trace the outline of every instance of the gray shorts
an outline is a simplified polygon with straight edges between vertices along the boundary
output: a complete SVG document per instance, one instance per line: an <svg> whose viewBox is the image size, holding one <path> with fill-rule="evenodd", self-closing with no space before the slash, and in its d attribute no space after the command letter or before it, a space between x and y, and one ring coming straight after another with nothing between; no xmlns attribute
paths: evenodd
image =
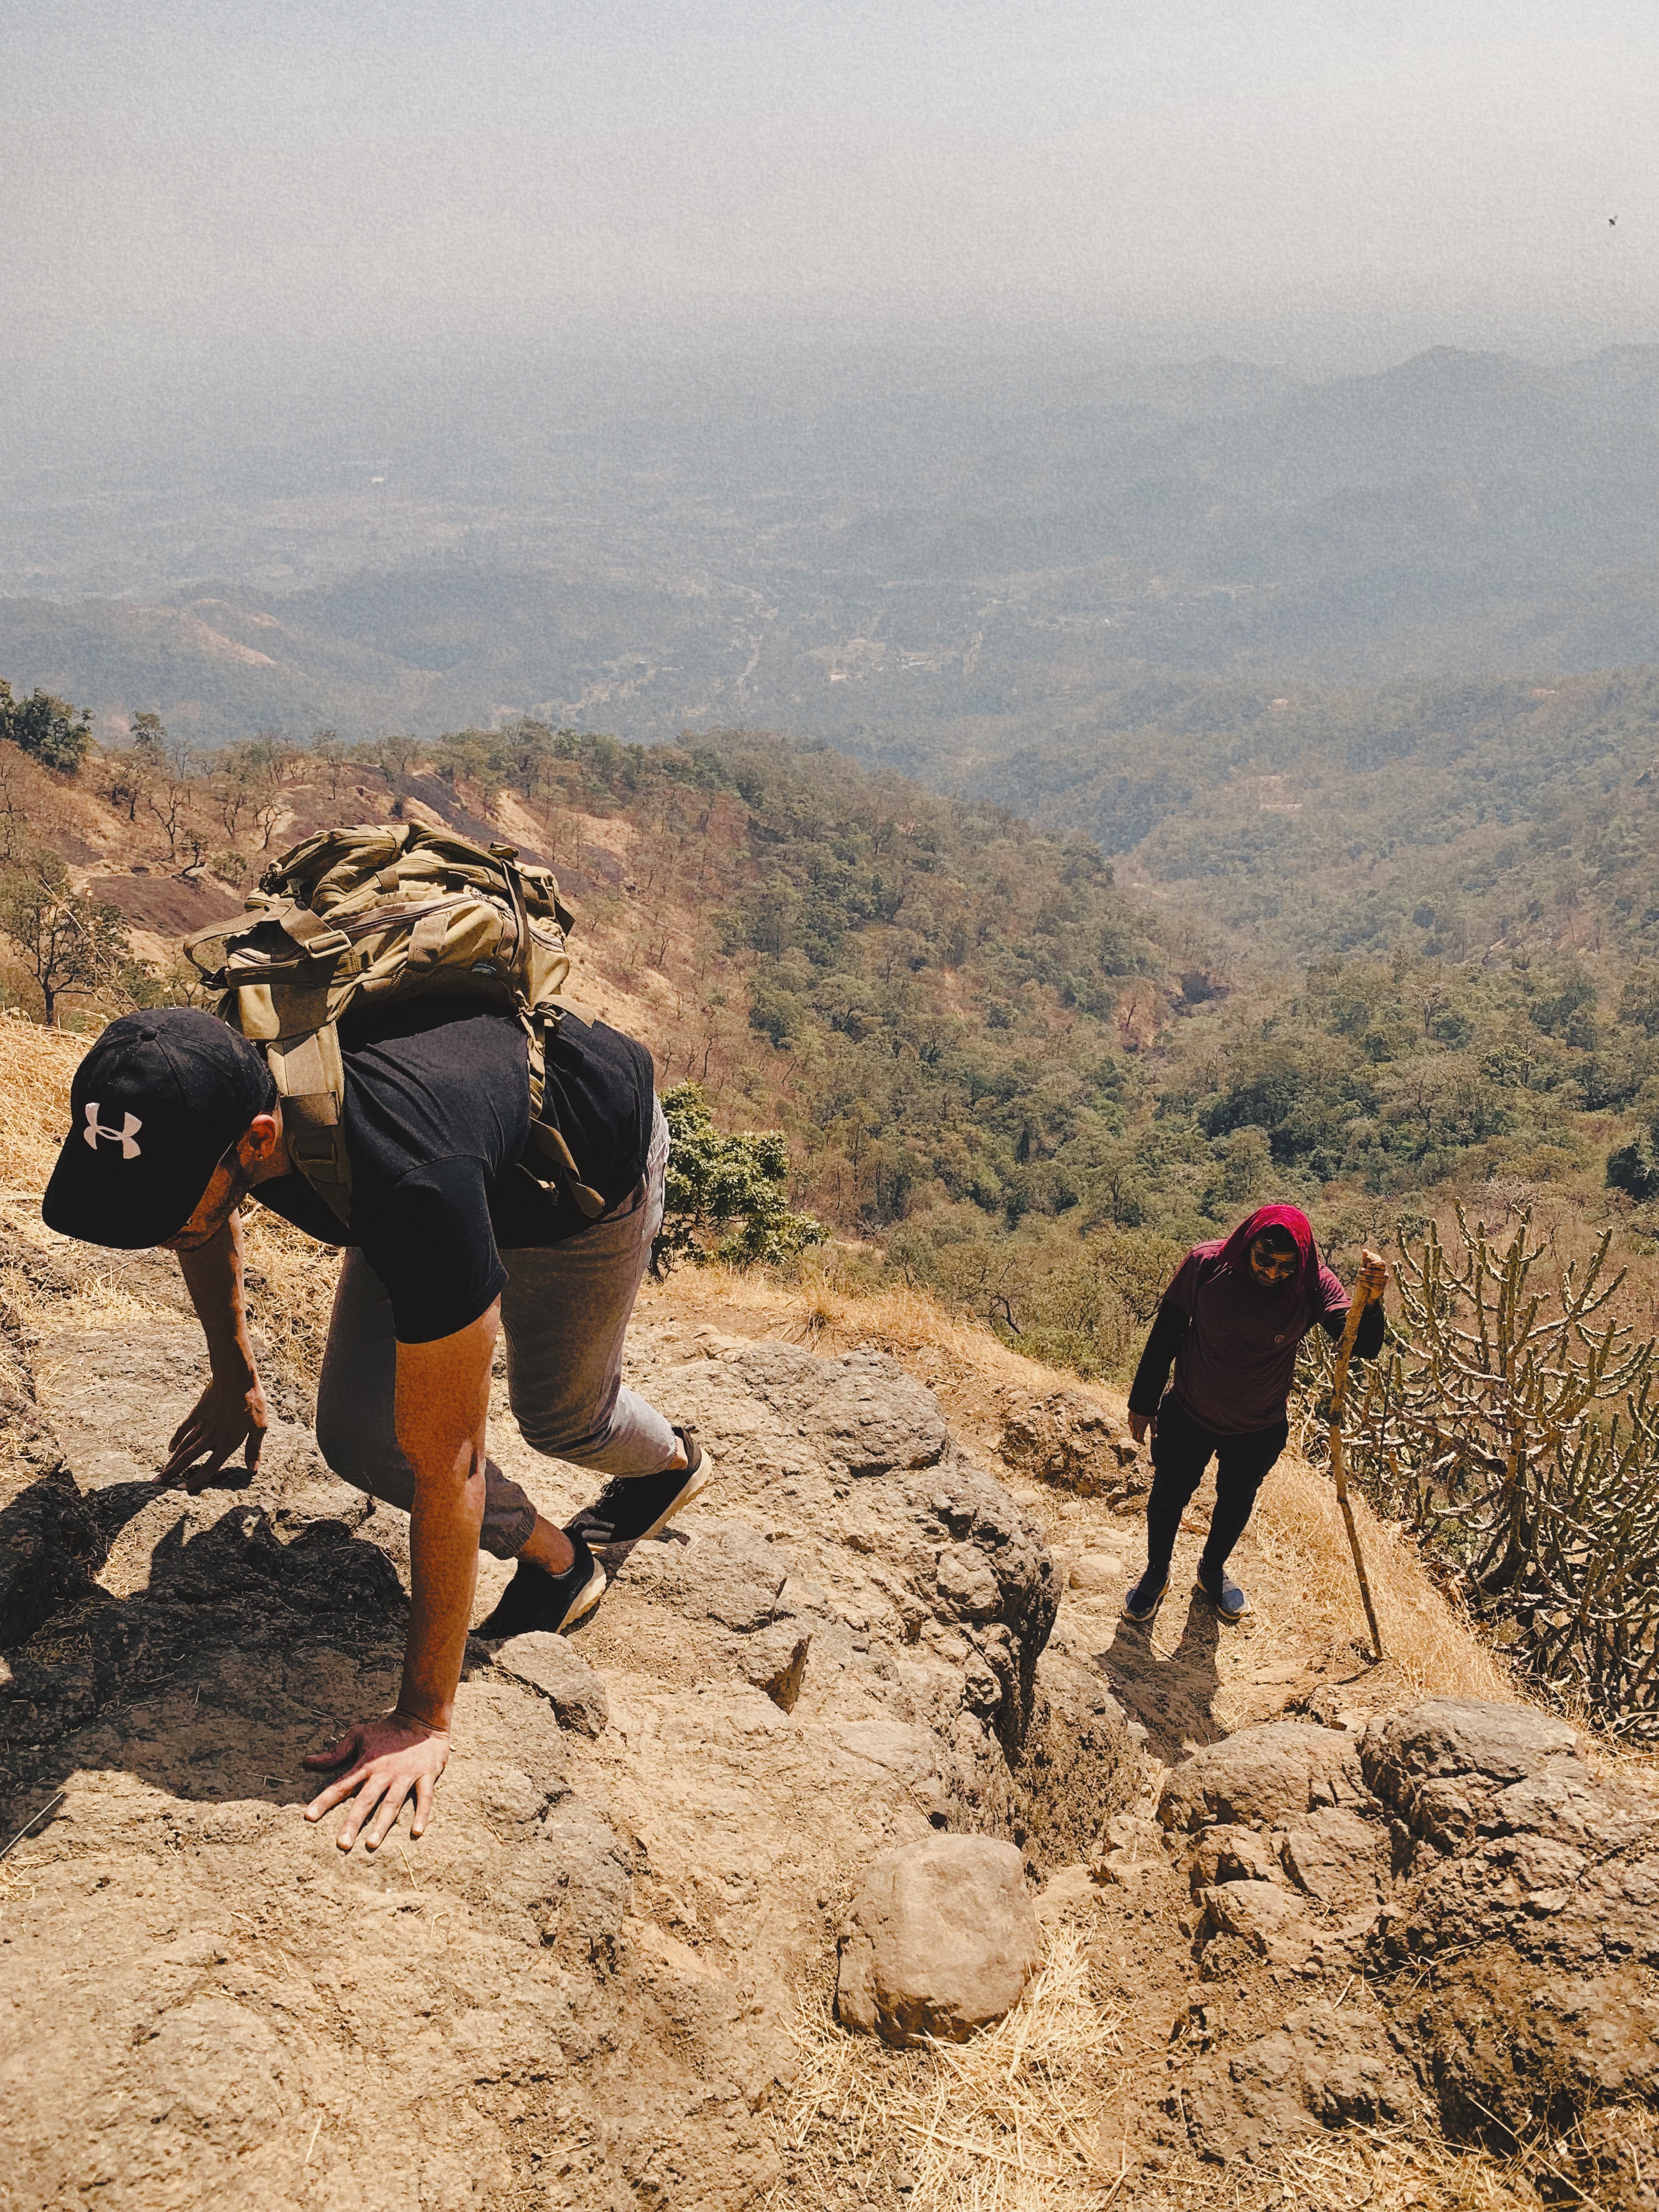
<svg viewBox="0 0 1659 2212"><path fill-rule="evenodd" d="M657 1474L670 1465L678 1444L671 1425L645 1399L620 1383L626 1329L661 1221L669 1139L659 1103L656 1104L643 1182L615 1211L560 1245L501 1253L508 1279L500 1298L511 1407L526 1442L539 1452L615 1477ZM316 1434L322 1455L333 1472L368 1493L408 1511L415 1492L415 1473L398 1443L395 1431L396 1339L390 1300L360 1250L348 1250L337 1286L318 1394ZM516 1555L534 1528L537 1509L524 1490L488 1461L481 1547L503 1559Z"/></svg>

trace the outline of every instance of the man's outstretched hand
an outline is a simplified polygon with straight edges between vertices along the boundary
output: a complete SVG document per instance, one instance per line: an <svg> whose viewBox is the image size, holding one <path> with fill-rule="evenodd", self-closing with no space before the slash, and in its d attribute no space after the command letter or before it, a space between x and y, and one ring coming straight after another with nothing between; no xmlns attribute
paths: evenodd
<svg viewBox="0 0 1659 2212"><path fill-rule="evenodd" d="M1358 1282L1364 1287L1368 1299L1372 1301L1382 1298L1389 1278L1389 1266L1382 1256L1369 1247L1362 1251Z"/></svg>
<svg viewBox="0 0 1659 2212"><path fill-rule="evenodd" d="M240 1451L245 1471L235 1486L243 1486L257 1468L270 1418L259 1379L255 1374L245 1380L213 1379L169 1442L169 1457L155 1478L162 1486L182 1483L191 1495L215 1484L226 1460Z"/></svg>
<svg viewBox="0 0 1659 2212"><path fill-rule="evenodd" d="M349 1852L362 1833L367 1850L376 1850L394 1828L404 1802L413 1796L410 1839L420 1838L430 1816L436 1782L447 1761L451 1744L447 1733L395 1711L389 1715L355 1723L326 1751L306 1756L303 1765L312 1770L346 1769L307 1807L306 1820L314 1823L349 1798L354 1801L335 1838L339 1850Z"/></svg>

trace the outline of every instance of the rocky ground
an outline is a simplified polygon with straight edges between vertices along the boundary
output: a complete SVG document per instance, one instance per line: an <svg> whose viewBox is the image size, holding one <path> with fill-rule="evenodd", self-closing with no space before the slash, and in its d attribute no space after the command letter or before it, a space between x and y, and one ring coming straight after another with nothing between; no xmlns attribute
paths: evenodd
<svg viewBox="0 0 1659 2212"><path fill-rule="evenodd" d="M261 1472L244 1488L157 1494L149 1473L201 1382L200 1344L164 1275L138 1265L88 1283L14 1249L4 1377L8 1471L0 1497L0 1731L7 1759L0 1838L44 1815L0 1866L0 2206L618 2207L921 2203L933 2170L897 2130L878 2142L817 2089L838 1937L870 1861L939 1832L981 1832L1016 1844L1051 1947L1066 1930L1083 1996L1111 2037L1064 2171L996 2152L961 2203L1315 2202L1279 2191L1310 2142L1485 2141L1505 2163L1482 2199L1652 2205L1659 1863L1646 1794L1584 1767L1565 1729L1524 1710L1444 1703L1379 1717L1352 1646L1322 1628L1297 1638L1294 1562L1252 1554L1256 1621L1230 1639L1180 1579L1150 1634L1118 1616L1138 1556L1139 1468L1111 1419L987 1389L954 1429L938 1396L882 1353L754 1340L654 1299L635 1337L636 1380L706 1436L719 1480L666 1540L613 1556L607 1601L578 1637L471 1647L438 1816L422 1842L347 1857L302 1819L301 1753L392 1691L407 1604L405 1524L336 1481L315 1455L302 1389L285 1387ZM525 1449L501 1408L496 1456L562 1517L592 1485ZM507 1570L484 1562L476 1618L493 1604Z"/></svg>

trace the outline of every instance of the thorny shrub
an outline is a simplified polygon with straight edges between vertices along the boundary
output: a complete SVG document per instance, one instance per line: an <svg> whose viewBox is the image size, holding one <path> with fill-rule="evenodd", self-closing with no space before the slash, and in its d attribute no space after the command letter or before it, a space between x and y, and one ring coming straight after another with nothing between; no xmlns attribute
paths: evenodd
<svg viewBox="0 0 1659 2212"><path fill-rule="evenodd" d="M1586 1261L1565 1265L1541 1288L1533 1279L1540 1255L1524 1213L1506 1243L1494 1243L1458 1212L1459 1249L1448 1250L1431 1224L1417 1244L1401 1235L1400 1313L1383 1352L1351 1395L1346 1441L1352 1476L1377 1507L1410 1527L1426 1559L1458 1587L1475 1613L1507 1626L1514 1656L1539 1682L1583 1705L1615 1734L1659 1741L1659 1407L1652 1398L1656 1346L1609 1315L1625 1276L1607 1271L1608 1231ZM1328 1395L1334 1354L1322 1331L1312 1331L1309 1346L1316 1398Z"/></svg>

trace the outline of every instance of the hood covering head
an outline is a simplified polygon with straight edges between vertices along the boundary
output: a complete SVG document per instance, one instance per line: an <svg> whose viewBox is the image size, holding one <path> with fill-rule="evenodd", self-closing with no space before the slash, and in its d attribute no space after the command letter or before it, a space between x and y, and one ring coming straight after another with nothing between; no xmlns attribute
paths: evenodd
<svg viewBox="0 0 1659 2212"><path fill-rule="evenodd" d="M1218 1264L1256 1281L1249 1265L1249 1246L1262 1232L1276 1229L1292 1242L1301 1261L1299 1272L1291 1275L1279 1294L1316 1302L1322 1264L1310 1222L1300 1209L1288 1205L1272 1205L1257 1209L1231 1233L1218 1257Z"/></svg>

